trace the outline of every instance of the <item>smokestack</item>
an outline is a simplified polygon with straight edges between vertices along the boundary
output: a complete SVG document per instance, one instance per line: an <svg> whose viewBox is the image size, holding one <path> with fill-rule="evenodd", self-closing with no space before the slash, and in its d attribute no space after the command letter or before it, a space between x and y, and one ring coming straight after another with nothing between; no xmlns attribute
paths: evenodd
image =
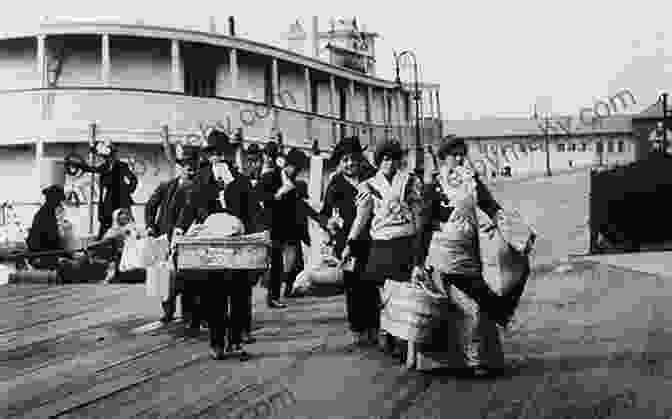
<svg viewBox="0 0 672 419"><path fill-rule="evenodd" d="M319 58L320 53L319 48L320 41L319 34L319 21L318 16L313 16L312 27L313 25L313 50L314 56L315 58Z"/></svg>
<svg viewBox="0 0 672 419"><path fill-rule="evenodd" d="M229 16L228 20L229 22L229 35L233 37L235 37L235 21L233 16Z"/></svg>

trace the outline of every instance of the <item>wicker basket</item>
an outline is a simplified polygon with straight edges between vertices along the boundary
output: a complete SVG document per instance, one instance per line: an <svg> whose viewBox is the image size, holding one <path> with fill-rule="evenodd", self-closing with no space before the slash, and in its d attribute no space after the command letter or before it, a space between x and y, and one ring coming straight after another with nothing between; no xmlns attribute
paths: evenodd
<svg viewBox="0 0 672 419"><path fill-rule="evenodd" d="M235 270L263 270L268 269L270 262L270 252L271 244L269 232L263 232L247 235L224 237L182 237L176 240L177 269L184 270L220 270L224 269Z"/></svg>
<svg viewBox="0 0 672 419"><path fill-rule="evenodd" d="M383 292L383 308L381 312L381 329L399 338L419 343L431 343L435 332L442 330L442 324L449 318L454 309L454 305L450 297L433 294L429 292L423 287L406 282L402 282L387 280Z"/></svg>

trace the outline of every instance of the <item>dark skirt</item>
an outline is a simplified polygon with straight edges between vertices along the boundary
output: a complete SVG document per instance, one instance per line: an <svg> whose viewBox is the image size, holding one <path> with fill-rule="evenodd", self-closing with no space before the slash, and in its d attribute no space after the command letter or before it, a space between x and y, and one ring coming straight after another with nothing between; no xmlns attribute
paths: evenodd
<svg viewBox="0 0 672 419"><path fill-rule="evenodd" d="M414 243L413 236L388 240L372 240L365 274L361 279L374 281L380 285L384 284L385 280L389 279L402 282L409 281L412 272L414 259L413 249Z"/></svg>

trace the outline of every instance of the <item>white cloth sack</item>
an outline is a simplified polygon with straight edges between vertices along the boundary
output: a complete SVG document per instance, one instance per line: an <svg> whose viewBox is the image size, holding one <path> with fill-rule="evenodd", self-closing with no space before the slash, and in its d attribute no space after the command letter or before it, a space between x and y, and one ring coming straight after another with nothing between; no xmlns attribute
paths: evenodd
<svg viewBox="0 0 672 419"><path fill-rule="evenodd" d="M144 237L139 239L131 236L125 240L119 267L120 272L126 272L135 269L142 269L151 265L153 261L153 255L152 242L151 238Z"/></svg>
<svg viewBox="0 0 672 419"><path fill-rule="evenodd" d="M0 286L5 285L9 283L9 276L17 271L14 267L8 265L0 264Z"/></svg>
<svg viewBox="0 0 672 419"><path fill-rule="evenodd" d="M238 218L227 213L216 213L211 215L201 224L196 224L191 227L186 234L187 236L212 237L226 237L236 235L245 234L245 229L242 221Z"/></svg>
<svg viewBox="0 0 672 419"><path fill-rule="evenodd" d="M146 268L146 287L147 295L151 297L160 297L162 301L168 298L170 290L172 277L174 272L172 263L168 261L161 261Z"/></svg>

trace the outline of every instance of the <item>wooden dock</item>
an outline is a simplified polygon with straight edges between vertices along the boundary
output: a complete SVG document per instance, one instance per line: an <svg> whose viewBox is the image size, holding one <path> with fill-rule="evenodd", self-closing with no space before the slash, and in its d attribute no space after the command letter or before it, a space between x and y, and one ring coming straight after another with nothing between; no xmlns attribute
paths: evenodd
<svg viewBox="0 0 672 419"><path fill-rule="evenodd" d="M267 310L262 303L266 291L255 288L255 343L247 347L253 358L245 363L235 359L220 361L210 360L206 330L196 337L186 336L179 322L163 327L156 320L161 316L159 301L146 296L143 285L9 285L0 287L0 418L94 417L150 418L234 418L257 417L320 418L382 417L439 418L458 408L461 418L552 417L557 409L576 418L593 409L613 409L613 403L628 417L669 417L672 364L669 349L672 339L672 312L668 304L672 288L658 277L600 265L586 266L582 270L549 274L532 282L523 298L514 328L502 335L509 368L505 377L487 380L467 379L442 370L406 372L398 362L374 350L349 352L343 296L295 299L287 310ZM655 411L667 416L649 416Z"/></svg>

